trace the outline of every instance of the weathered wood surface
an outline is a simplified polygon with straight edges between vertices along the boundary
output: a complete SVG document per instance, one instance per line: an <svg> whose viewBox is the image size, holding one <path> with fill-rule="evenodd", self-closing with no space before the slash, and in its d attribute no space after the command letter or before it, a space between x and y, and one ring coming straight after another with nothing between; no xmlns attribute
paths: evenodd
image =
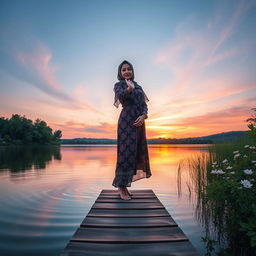
<svg viewBox="0 0 256 256"><path fill-rule="evenodd" d="M194 256L199 255L188 239L172 218L160 201L156 196L152 190L131 190L133 195L132 200L126 201L122 200L118 194L117 190L102 190L89 212L76 231L63 251L60 256L116 256L120 255L125 256L135 256L139 255L156 256L162 256L167 255L172 256L176 255L183 256Z"/></svg>

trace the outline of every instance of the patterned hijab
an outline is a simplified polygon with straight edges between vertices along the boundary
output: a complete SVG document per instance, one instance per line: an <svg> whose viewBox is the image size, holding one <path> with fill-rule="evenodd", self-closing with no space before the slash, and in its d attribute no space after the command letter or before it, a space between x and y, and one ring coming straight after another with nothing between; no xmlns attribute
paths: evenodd
<svg viewBox="0 0 256 256"><path fill-rule="evenodd" d="M135 86L140 87L143 92L144 96L145 102L148 102L149 100L142 88L142 87L138 85L136 81L134 81L134 69L131 63L125 60L119 65L118 69L118 73L117 77L120 82L122 82L126 83L125 80L121 74L121 69L123 65L123 64L127 64L131 67L132 71L132 76L131 80L134 82ZM115 95L114 104L112 105L116 106L117 109L118 107L120 103L120 102L116 94Z"/></svg>

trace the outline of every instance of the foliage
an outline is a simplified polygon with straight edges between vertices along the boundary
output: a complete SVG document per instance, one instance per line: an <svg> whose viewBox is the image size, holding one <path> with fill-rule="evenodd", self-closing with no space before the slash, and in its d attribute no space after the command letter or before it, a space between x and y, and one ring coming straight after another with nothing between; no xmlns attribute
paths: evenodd
<svg viewBox="0 0 256 256"><path fill-rule="evenodd" d="M245 121L249 123L247 125L249 129L249 133L252 138L255 144L256 142L256 113L253 113L255 114L251 114L253 115ZM252 108L253 111L256 112L256 108Z"/></svg>
<svg viewBox="0 0 256 256"><path fill-rule="evenodd" d="M209 146L209 153L204 152L187 160L190 177L188 184L192 199L196 199L196 215L199 221L204 225L205 229L206 235L202 240L205 244L207 251L207 255L230 255L228 256L244 255L248 256L255 255L256 247L256 206L255 202L256 190L256 148L251 138L245 137L244 139L236 142L221 144L217 144ZM215 239L218 243L214 243Z"/></svg>
<svg viewBox="0 0 256 256"><path fill-rule="evenodd" d="M250 236L250 242L251 246L256 248L256 204L253 204L252 207L253 215L248 218L248 222L242 222L240 223L241 227L241 231L245 231L248 236L249 238Z"/></svg>
<svg viewBox="0 0 256 256"><path fill-rule="evenodd" d="M193 194L196 199L196 215L201 223L205 226L206 236L201 240L206 244L207 256L217 252L217 255L226 256L249 256L256 255L256 205L255 201L256 193L256 116L255 113L252 117L247 119L249 131L246 134L250 135L239 140L228 143L216 144L209 146L209 153L203 153L194 158L191 157L188 162L189 169L189 173L191 177L191 183L188 184L189 190ZM215 238L218 244L211 243ZM218 246L218 252L214 249ZM252 110L256 111L256 107Z"/></svg>
<svg viewBox="0 0 256 256"><path fill-rule="evenodd" d="M226 158L218 161L211 161L207 167L208 179L208 184L206 188L206 200L211 205L214 223L217 227L219 232L226 235L227 239L227 243L230 248L234 250L234 255L242 255L237 253L238 252L246 251L247 255L251 255L251 251L253 251L251 239L256 236L247 236L253 231L245 232L246 224L250 224L250 219L255 219L256 217L255 213L253 209L253 204L255 200L256 190L256 146L247 144L242 148L237 148L233 152L227 151L225 152ZM213 154L213 150L209 153ZM244 229L241 228L243 224ZM214 155L216 156L216 151Z"/></svg>
<svg viewBox="0 0 256 256"><path fill-rule="evenodd" d="M205 255L206 256L211 256L215 251L214 245L218 242L212 239L207 236L204 237L201 237L201 241L206 244L205 245L207 251Z"/></svg>
<svg viewBox="0 0 256 256"><path fill-rule="evenodd" d="M14 144L18 145L35 143L46 144L59 144L60 139L62 135L60 130L56 130L53 134L51 129L44 120L36 119L34 124L32 120L28 119L24 116L21 116L17 114L13 114L11 118L9 119L0 116L0 144L6 145L7 144Z"/></svg>

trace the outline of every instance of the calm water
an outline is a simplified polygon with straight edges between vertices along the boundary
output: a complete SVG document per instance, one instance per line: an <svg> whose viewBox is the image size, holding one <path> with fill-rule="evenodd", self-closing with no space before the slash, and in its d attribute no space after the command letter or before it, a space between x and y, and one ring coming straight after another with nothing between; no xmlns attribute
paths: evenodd
<svg viewBox="0 0 256 256"><path fill-rule="evenodd" d="M65 145L60 148L50 147L15 147L7 149L0 148L0 191L1 195L0 202L0 255L52 256L60 254L92 206L102 189L115 189L112 185L116 160L116 145ZM178 198L177 189L177 171L179 161L203 151L207 151L207 145L149 145L149 155L152 174L151 178L139 180L133 183L131 189L152 189L161 201L177 223L200 253L204 254L203 244L199 240L203 234L200 226L194 216L194 208L189 199L189 195L186 186L186 179L189 179L189 174L182 182L182 196Z"/></svg>

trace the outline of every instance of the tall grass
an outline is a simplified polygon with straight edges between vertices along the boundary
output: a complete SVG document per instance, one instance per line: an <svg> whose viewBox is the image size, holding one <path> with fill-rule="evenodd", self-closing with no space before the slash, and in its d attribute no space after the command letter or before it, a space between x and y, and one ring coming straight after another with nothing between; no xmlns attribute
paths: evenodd
<svg viewBox="0 0 256 256"><path fill-rule="evenodd" d="M232 143L216 144L209 146L209 153L201 153L186 160L180 163L178 174L178 190L180 189L182 180L183 169L187 169L190 177L187 182L188 190L192 200L195 205L195 215L204 227L208 241L216 240L219 255L245 255L247 256L256 255L256 157L256 149L253 140L249 137L245 136L244 138Z"/></svg>

